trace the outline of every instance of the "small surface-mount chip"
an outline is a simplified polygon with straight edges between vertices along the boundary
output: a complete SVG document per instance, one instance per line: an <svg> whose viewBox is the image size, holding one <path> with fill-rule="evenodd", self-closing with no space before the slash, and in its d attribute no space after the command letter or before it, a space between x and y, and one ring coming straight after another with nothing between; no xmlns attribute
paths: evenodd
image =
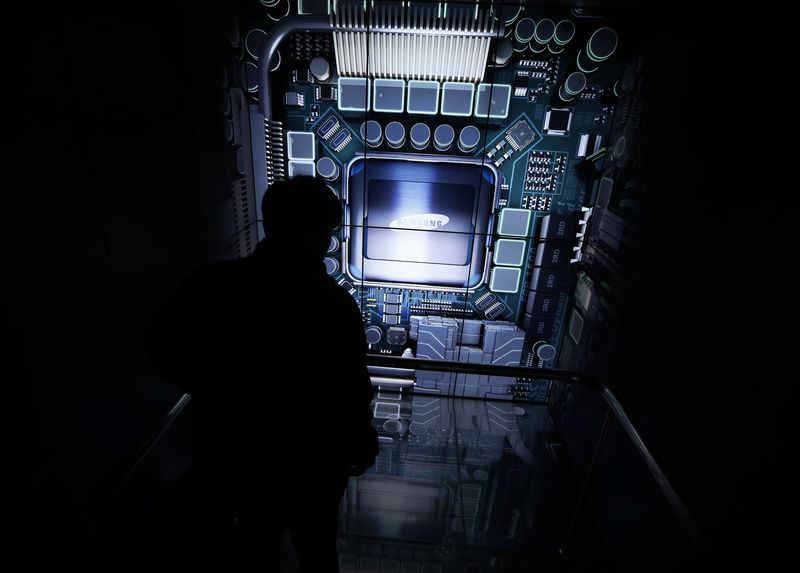
<svg viewBox="0 0 800 573"><path fill-rule="evenodd" d="M315 97L317 101L336 101L338 96L338 91L336 86L328 84L323 84L315 87Z"/></svg>
<svg viewBox="0 0 800 573"><path fill-rule="evenodd" d="M407 343L407 330L402 327L390 327L387 332L386 339L387 343L393 345L401 345Z"/></svg>
<svg viewBox="0 0 800 573"><path fill-rule="evenodd" d="M338 281L339 285L346 290L351 294L355 294L356 290L350 282L343 278Z"/></svg>
<svg viewBox="0 0 800 573"><path fill-rule="evenodd" d="M395 325L400 323L400 317L399 315L389 314L385 314L384 313L383 318L384 323L389 324Z"/></svg>
<svg viewBox="0 0 800 573"><path fill-rule="evenodd" d="M400 305L396 304L390 304L386 303L388 304L384 304L384 312L388 314L400 314Z"/></svg>
<svg viewBox="0 0 800 573"><path fill-rule="evenodd" d="M475 305L477 309L483 311L494 303L498 300L496 296L490 292L487 292L482 295L475 301Z"/></svg>
<svg viewBox="0 0 800 573"><path fill-rule="evenodd" d="M327 140L337 132L340 128L340 123L337 117L330 115L321 123L317 129L317 133L322 139Z"/></svg>
<svg viewBox="0 0 800 573"><path fill-rule="evenodd" d="M536 137L536 133L530 125L524 119L520 119L507 131L505 138L515 151L518 151L526 147L535 141Z"/></svg>
<svg viewBox="0 0 800 573"><path fill-rule="evenodd" d="M346 130L342 130L333 137L330 142L330 146L337 152L341 152L349 143L352 139L351 135L349 131L345 129Z"/></svg>
<svg viewBox="0 0 800 573"><path fill-rule="evenodd" d="M530 79L530 72L526 70L521 70L517 72L514 81L514 97L525 97L528 92L528 87Z"/></svg>
<svg viewBox="0 0 800 573"><path fill-rule="evenodd" d="M305 103L305 96L301 93L291 91L293 92L286 92L284 96L284 102L286 106L291 107L304 107Z"/></svg>
<svg viewBox="0 0 800 573"><path fill-rule="evenodd" d="M309 84L313 82L313 78L308 68L304 68L294 69L292 72L292 79L293 83Z"/></svg>

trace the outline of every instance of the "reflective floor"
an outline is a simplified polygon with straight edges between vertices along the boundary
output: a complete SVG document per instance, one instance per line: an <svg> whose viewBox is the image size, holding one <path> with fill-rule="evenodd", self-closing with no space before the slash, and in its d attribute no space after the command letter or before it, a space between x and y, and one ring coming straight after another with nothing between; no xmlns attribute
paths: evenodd
<svg viewBox="0 0 800 573"><path fill-rule="evenodd" d="M558 556L577 502L575 479L545 405L434 396L420 393L413 395L377 391L374 406L374 423L380 435L381 449L375 466L359 478L351 478L340 508L339 549L341 572L452 573L555 571L599 571L603 554L589 519L582 517L566 563ZM171 538L163 539L152 521L160 515L157 501L164 492L164 484L185 472L191 463L191 404L149 455L104 514L97 533L97 558L108 571L164 571L153 540L161 545L174 543ZM288 535L282 558L281 573L298 572ZM335 433L319 439L336 440Z"/></svg>
<svg viewBox="0 0 800 573"><path fill-rule="evenodd" d="M576 502L574 482L546 406L504 402L379 392L375 402L374 423L380 434L381 451L375 466L362 476L351 479L340 509L340 560L342 572L419 572L540 571L558 568L558 553Z"/></svg>

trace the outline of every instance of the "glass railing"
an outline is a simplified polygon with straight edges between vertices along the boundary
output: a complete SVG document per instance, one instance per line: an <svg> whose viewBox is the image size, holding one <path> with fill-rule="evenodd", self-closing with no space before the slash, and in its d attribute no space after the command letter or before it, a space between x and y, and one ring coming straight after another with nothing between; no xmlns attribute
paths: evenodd
<svg viewBox="0 0 800 573"><path fill-rule="evenodd" d="M375 381L374 420L381 447L375 466L359 477L351 478L340 508L340 550L342 571L396 570L401 571L526 571L532 566L554 565L561 561L626 566L632 554L638 559L685 560L703 550L705 542L703 534L613 393L577 372L369 356ZM459 375L512 377L521 385L527 380L547 380L547 392L541 400L439 395L417 385L418 371ZM99 523L128 495L132 479L191 401L185 394L93 500ZM580 420L570 419L572 401L588 403L591 414Z"/></svg>

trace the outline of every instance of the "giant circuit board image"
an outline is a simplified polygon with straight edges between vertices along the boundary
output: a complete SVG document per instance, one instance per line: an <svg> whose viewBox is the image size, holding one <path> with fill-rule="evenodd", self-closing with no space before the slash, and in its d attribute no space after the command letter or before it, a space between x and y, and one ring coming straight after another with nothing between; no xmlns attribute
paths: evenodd
<svg viewBox="0 0 800 573"><path fill-rule="evenodd" d="M580 17L561 3L487 2L297 2L262 0L228 23L229 63L221 94L226 139L230 142L232 228L237 238L231 253L245 257L263 235L257 213L263 194L271 183L298 175L320 176L343 203L344 221L331 238L325 264L328 274L359 303L371 353L518 366L581 368L610 311L605 301L614 288L613 261L628 222L613 205L612 193L634 163L630 159L641 115L635 89L641 60L634 46L626 44L624 21ZM508 399L527 396L532 389L500 377L417 373L416 388L444 394ZM296 217L308 208L298 197Z"/></svg>

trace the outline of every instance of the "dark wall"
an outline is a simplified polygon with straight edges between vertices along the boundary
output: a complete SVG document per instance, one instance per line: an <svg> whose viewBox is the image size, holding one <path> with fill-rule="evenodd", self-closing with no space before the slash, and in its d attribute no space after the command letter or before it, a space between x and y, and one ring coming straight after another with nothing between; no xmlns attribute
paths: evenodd
<svg viewBox="0 0 800 573"><path fill-rule="evenodd" d="M143 356L141 340L144 326L163 300L172 293L189 270L207 258L205 199L218 183L215 62L212 22L198 5L189 11L170 3L94 6L79 3L47 8L47 14L29 14L14 39L24 56L21 71L29 93L25 93L22 156L14 167L24 178L10 208L4 210L4 251L11 269L3 292L14 345L13 361L22 365L24 382L32 397L30 428L36 436L31 454L34 495L41 513L37 529L58 515L78 515L103 480L177 398L178 391L161 378Z"/></svg>
<svg viewBox="0 0 800 573"><path fill-rule="evenodd" d="M759 122L760 110L779 110L767 87L747 70L763 78L775 77L758 42L746 46L724 22L724 17L670 4L671 8L640 15L639 27L649 58L650 102L643 144L647 164L642 171L646 225L625 271L626 293L624 315L605 382L616 394L709 540L705 555L713 566L725 563L767 563L787 548L782 524L788 480L781 466L786 458L790 413L788 356L796 342L790 270L796 257L790 235L789 206L779 178L791 169L790 161L768 151L779 138L780 121ZM667 523L670 512L657 493L643 481L650 478L638 470L638 456L625 445L628 437L612 428L591 494L598 518L622 567L634 569L684 558L685 536ZM750 13L750 29L757 29L760 18Z"/></svg>

